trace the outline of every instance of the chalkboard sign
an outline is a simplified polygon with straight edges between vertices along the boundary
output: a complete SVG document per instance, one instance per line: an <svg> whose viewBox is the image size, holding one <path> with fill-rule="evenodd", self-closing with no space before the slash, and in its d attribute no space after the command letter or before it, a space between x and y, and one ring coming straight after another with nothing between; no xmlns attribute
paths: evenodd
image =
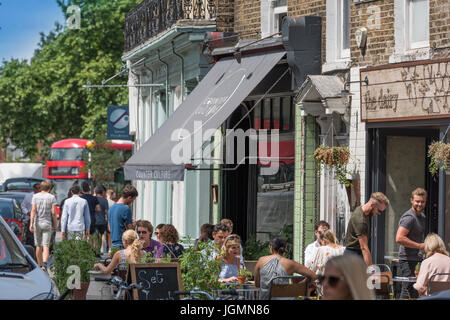
<svg viewBox="0 0 450 320"><path fill-rule="evenodd" d="M136 283L142 285L142 290L133 289L133 296L134 300L155 300L168 299L170 291L182 290L181 273L179 263L151 263L149 264L130 264L128 272L127 281L129 283Z"/></svg>

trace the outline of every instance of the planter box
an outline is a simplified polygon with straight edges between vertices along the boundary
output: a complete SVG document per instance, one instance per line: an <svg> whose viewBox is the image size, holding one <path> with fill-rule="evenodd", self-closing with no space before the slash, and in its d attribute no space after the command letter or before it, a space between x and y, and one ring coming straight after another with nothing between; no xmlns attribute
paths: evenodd
<svg viewBox="0 0 450 320"><path fill-rule="evenodd" d="M73 299L76 300L86 300L86 297L90 282L83 282L85 283L81 283L81 288L79 289L74 289L73 292Z"/></svg>

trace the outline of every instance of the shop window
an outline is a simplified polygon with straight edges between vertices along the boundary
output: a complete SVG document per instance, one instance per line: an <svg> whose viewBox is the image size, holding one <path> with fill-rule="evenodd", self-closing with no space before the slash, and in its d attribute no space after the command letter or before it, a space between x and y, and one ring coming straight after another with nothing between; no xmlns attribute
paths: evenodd
<svg viewBox="0 0 450 320"><path fill-rule="evenodd" d="M294 107L291 97L276 97L274 98L268 98L261 101L256 105L251 115L253 122L253 128L256 130L264 129L268 130L277 129L281 131L279 132L293 131L294 125ZM248 104L250 108L256 101L249 101Z"/></svg>

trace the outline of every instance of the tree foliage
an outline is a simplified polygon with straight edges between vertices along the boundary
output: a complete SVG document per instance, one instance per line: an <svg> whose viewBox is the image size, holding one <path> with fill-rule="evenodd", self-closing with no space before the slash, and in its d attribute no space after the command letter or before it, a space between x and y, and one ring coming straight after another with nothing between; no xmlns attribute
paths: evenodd
<svg viewBox="0 0 450 320"><path fill-rule="evenodd" d="M112 148L112 144L106 140L106 135L100 135L96 137L94 147L89 150L89 153L86 153L83 158L87 165L80 169L84 172L90 172L93 180L94 180L96 185L103 185L108 188L112 187L114 180L114 174L117 169L122 166L127 159L119 151Z"/></svg>
<svg viewBox="0 0 450 320"><path fill-rule="evenodd" d="M13 59L9 61L4 60L0 66L0 136L2 141L10 139L12 144L24 151L25 155L31 157L40 152L47 150L49 145L56 140L72 137L93 138L97 133L106 133L106 110L108 105L127 105L128 92L126 88L106 88L86 89L81 86L88 84L97 84L117 73L122 67L121 57L123 52L125 14L138 4L141 0L56 0L67 20L67 10L70 5L80 6L81 14L80 29L69 29L57 24L54 30L47 35L42 33L38 47L30 61ZM110 82L110 84L124 83L127 79L118 77ZM38 141L43 148L39 151Z"/></svg>

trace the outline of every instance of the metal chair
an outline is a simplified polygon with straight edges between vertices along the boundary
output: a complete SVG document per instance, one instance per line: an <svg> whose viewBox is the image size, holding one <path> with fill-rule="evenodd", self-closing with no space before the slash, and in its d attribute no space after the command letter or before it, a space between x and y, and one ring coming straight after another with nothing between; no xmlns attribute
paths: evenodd
<svg viewBox="0 0 450 320"><path fill-rule="evenodd" d="M279 276L271 279L269 286L270 298L268 299L277 298L295 298L301 296L307 297L310 280L308 276ZM289 279L291 283L287 284L279 284L273 283L277 280L281 280L282 279Z"/></svg>
<svg viewBox="0 0 450 320"><path fill-rule="evenodd" d="M450 273L434 273L430 278L428 285L427 292L428 296L429 295L442 291L446 290L450 290ZM434 280L435 277L440 276L446 276L444 275L448 276L448 280L446 281L442 281Z"/></svg>

